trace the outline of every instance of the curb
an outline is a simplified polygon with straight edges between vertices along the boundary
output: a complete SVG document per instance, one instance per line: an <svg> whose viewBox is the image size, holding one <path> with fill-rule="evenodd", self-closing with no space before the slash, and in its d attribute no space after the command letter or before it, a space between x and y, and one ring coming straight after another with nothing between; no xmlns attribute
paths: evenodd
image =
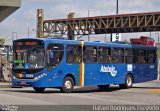
<svg viewBox="0 0 160 111"><path fill-rule="evenodd" d="M0 88L11 88L11 85L0 85Z"/></svg>
<svg viewBox="0 0 160 111"><path fill-rule="evenodd" d="M19 86L14 87L10 85L0 85L0 88L23 88Z"/></svg>

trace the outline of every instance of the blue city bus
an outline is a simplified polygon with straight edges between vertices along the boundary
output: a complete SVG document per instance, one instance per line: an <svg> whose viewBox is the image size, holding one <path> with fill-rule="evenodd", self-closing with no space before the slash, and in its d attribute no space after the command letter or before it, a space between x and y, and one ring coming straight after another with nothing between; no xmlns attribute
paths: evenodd
<svg viewBox="0 0 160 111"><path fill-rule="evenodd" d="M102 89L107 89L110 84L118 84L122 88L131 88L133 83L145 82L146 81L157 80L157 68L158 70L157 61L157 48L153 46L138 45L132 44L113 43L97 42L88 42L72 40L48 39L32 38L34 39L21 39L13 41L13 48L12 83L13 87L17 86L26 87L33 87L36 92L43 92L47 88L59 88L63 92L68 93L72 92L75 86L91 86L95 85Z"/></svg>

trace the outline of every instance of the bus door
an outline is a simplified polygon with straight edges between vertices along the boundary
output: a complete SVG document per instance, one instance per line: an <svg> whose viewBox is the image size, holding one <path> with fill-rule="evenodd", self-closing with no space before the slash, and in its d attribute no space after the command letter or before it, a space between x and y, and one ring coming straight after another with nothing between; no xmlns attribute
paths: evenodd
<svg viewBox="0 0 160 111"><path fill-rule="evenodd" d="M78 85L83 85L79 83L82 83L83 80L87 78L87 79L89 78L85 76L88 76L85 74L84 76L84 68L85 66L82 60L84 59L82 59L83 57L82 58L83 53L83 49L82 51L83 47L80 45L76 45L78 44L74 45L73 44L71 45L67 45L66 54L66 60L67 66L64 68L67 69L67 73L74 74L76 79L76 81Z"/></svg>
<svg viewBox="0 0 160 111"><path fill-rule="evenodd" d="M97 47L93 46L84 46L83 51L83 57L84 67L85 77L85 81L87 85L92 85L96 84L96 80L97 80L96 74L98 74L97 63Z"/></svg>

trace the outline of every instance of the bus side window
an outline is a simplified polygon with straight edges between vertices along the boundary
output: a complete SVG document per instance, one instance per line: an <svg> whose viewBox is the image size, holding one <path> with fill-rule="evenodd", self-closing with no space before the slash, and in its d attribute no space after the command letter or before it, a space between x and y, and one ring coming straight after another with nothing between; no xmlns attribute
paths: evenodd
<svg viewBox="0 0 160 111"><path fill-rule="evenodd" d="M112 62L115 63L124 63L124 49L122 48L112 48Z"/></svg>
<svg viewBox="0 0 160 111"><path fill-rule="evenodd" d="M108 51L107 54L107 63L111 63L112 62L111 53L111 48L107 48L109 49L106 51Z"/></svg>
<svg viewBox="0 0 160 111"><path fill-rule="evenodd" d="M151 50L150 48L147 52L147 63L151 64L155 63L156 59L156 50Z"/></svg>
<svg viewBox="0 0 160 111"><path fill-rule="evenodd" d="M67 63L72 63L74 60L74 55L73 57L74 51L73 49L75 48L72 46L67 46Z"/></svg>
<svg viewBox="0 0 160 111"><path fill-rule="evenodd" d="M83 57L85 57L83 59L84 63L96 63L97 61L97 47L89 46L85 46L84 48L84 52L83 55L84 53Z"/></svg>
<svg viewBox="0 0 160 111"><path fill-rule="evenodd" d="M139 61L136 61L140 64L145 64L146 62L146 50L144 49L138 49L138 51L137 56L138 54L137 59Z"/></svg>
<svg viewBox="0 0 160 111"><path fill-rule="evenodd" d="M58 66L62 60L63 59L64 51L64 46L61 44L50 44L47 49L47 62L49 70L51 70Z"/></svg>
<svg viewBox="0 0 160 111"><path fill-rule="evenodd" d="M73 62L77 63L80 63L82 60L82 47L81 46L77 46L76 49L75 57L75 61Z"/></svg>
<svg viewBox="0 0 160 111"><path fill-rule="evenodd" d="M111 63L111 49L107 47L99 47L98 50L98 57L99 63Z"/></svg>
<svg viewBox="0 0 160 111"><path fill-rule="evenodd" d="M68 60L66 60L68 64L69 63L80 63L82 60L82 47L78 45L68 45L67 48L67 53L66 51L67 55L66 59Z"/></svg>
<svg viewBox="0 0 160 111"><path fill-rule="evenodd" d="M126 49L125 50L125 63L131 64L134 63L134 59L133 56L134 58L133 53L133 49L128 49L130 48Z"/></svg>

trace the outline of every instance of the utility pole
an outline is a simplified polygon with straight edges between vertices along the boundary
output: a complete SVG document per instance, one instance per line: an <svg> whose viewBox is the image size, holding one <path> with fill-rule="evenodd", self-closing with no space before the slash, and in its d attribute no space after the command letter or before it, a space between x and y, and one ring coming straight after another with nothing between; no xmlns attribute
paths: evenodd
<svg viewBox="0 0 160 111"><path fill-rule="evenodd" d="M13 40L17 39L17 32L12 32L12 43L13 41Z"/></svg>
<svg viewBox="0 0 160 111"><path fill-rule="evenodd" d="M118 10L119 12L118 8L119 10L118 4L118 0L117 0L117 4L116 11L117 9L116 13L118 16Z"/></svg>
<svg viewBox="0 0 160 111"><path fill-rule="evenodd" d="M88 27L88 41L90 41L89 30L89 24ZM89 16L90 10L88 10L88 18Z"/></svg>
<svg viewBox="0 0 160 111"><path fill-rule="evenodd" d="M116 3L116 13L118 16L119 12L119 1L117 0ZM112 42L112 32L111 35L110 41Z"/></svg>
<svg viewBox="0 0 160 111"><path fill-rule="evenodd" d="M30 35L30 31L29 33L30 30L28 25L28 39Z"/></svg>

